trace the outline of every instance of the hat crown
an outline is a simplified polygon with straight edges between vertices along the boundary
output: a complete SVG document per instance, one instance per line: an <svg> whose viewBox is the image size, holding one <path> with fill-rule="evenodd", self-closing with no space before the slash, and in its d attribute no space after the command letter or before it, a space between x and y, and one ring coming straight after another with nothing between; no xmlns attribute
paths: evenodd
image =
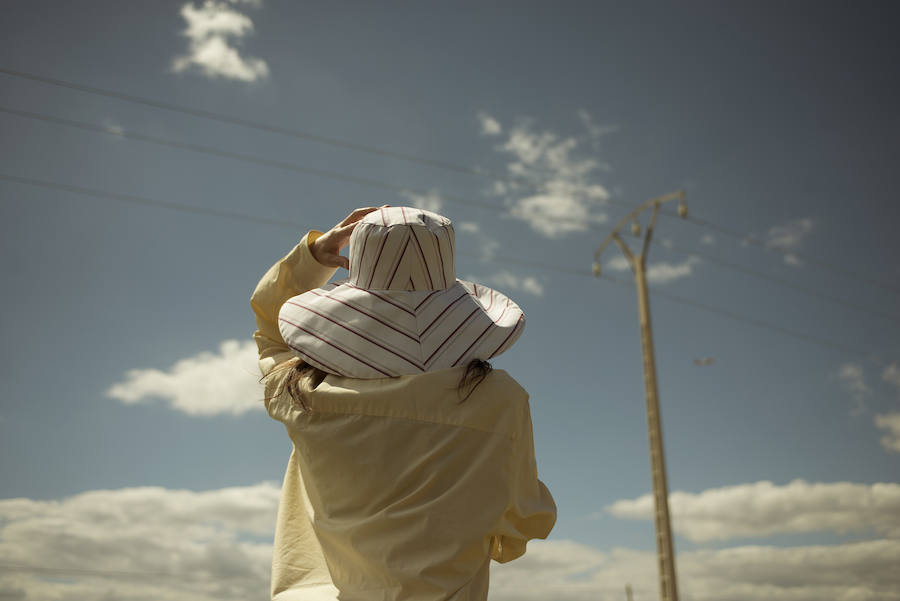
<svg viewBox="0 0 900 601"><path fill-rule="evenodd" d="M456 280L455 263L455 238L452 222L447 218L432 212L412 207L388 207L371 212L360 221L352 233L349 245L350 272L349 283L362 289L416 291L443 290L453 285Z"/></svg>

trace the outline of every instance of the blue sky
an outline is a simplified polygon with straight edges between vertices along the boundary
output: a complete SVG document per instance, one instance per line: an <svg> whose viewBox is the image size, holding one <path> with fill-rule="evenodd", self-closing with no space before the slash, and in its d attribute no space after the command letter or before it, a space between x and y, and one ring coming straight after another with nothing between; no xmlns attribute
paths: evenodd
<svg viewBox="0 0 900 601"><path fill-rule="evenodd" d="M435 209L454 220L459 243L458 276L494 285L519 301L529 322L517 345L496 361L530 390L539 472L559 504L559 518L552 535L511 565L494 566L491 599L617 599L628 580L641 600L657 595L641 358L635 291L614 244L601 257L606 278L590 277L593 253L621 217L648 198L683 188L692 220L660 216L649 255L653 327L682 596L686 599L821 599L857 591L861 598L900 599L892 567L900 558L900 274L896 190L898 55L895 6L881 2L850 9L837 3L591 3L391 4L212 0L201 2L15 3L0 26L2 272L3 276L0 420L0 556L2 597L77 599L107 590L116 599L266 598L274 512L291 441L258 403L249 295L261 275L311 228L327 229L359 205L408 204ZM81 90L60 81L269 125L272 132ZM107 195L133 195L171 205L145 204ZM26 568L58 568L57 579ZM179 575L156 583L148 571Z"/></svg>

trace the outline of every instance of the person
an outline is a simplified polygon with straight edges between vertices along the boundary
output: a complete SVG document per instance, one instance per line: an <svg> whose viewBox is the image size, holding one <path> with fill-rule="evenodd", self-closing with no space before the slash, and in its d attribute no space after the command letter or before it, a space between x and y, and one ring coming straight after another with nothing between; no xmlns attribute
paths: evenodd
<svg viewBox="0 0 900 601"><path fill-rule="evenodd" d="M251 297L267 413L285 426L293 446L284 477L276 523L272 562L271 599L281 601L448 601L471 601L487 599L490 559L504 563L524 555L528 540L547 537L556 522L557 507L546 485L538 478L528 394L506 371L492 368L488 360L507 350L521 334L526 320L519 306L498 290L456 278L453 223L445 217L419 208L382 206L357 209L326 233L313 229L262 277ZM347 279L326 283L341 266L350 272ZM349 244L348 258L339 254Z"/></svg>

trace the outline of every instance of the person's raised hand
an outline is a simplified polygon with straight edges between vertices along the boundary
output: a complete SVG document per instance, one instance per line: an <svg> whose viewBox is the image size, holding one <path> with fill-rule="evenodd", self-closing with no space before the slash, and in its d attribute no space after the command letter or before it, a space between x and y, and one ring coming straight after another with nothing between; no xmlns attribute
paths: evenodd
<svg viewBox="0 0 900 601"><path fill-rule="evenodd" d="M310 246L313 256L320 264L330 267L343 267L349 270L349 259L339 254L348 243L353 230L359 221L366 215L381 207L366 207L354 210L343 220L314 241Z"/></svg>

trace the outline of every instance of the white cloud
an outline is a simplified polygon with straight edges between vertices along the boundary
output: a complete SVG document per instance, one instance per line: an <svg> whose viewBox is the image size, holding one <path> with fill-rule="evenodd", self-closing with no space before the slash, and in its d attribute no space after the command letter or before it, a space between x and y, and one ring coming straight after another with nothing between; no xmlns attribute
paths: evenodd
<svg viewBox="0 0 900 601"><path fill-rule="evenodd" d="M221 343L218 353L204 352L178 361L169 370L149 369L132 369L127 372L123 381L116 383L107 390L107 395L128 404L147 402L157 399L165 399L172 408L196 416L205 416L223 413L237 415L251 410L263 408L263 386L258 382L257 349L253 341L226 340Z"/></svg>
<svg viewBox="0 0 900 601"><path fill-rule="evenodd" d="M466 276L466 281L483 282L490 286L495 287L501 292L505 292L510 290L523 292L537 296L543 296L544 292L543 286L535 277L531 276L520 277L508 271L502 271L492 275L480 278L473 276Z"/></svg>
<svg viewBox="0 0 900 601"><path fill-rule="evenodd" d="M863 367L857 363L848 362L841 365L835 374L844 389L850 394L854 404L853 413L859 413L863 411L865 407L865 399L872 392L866 382Z"/></svg>
<svg viewBox="0 0 900 601"><path fill-rule="evenodd" d="M206 0L198 9L191 1L183 5L180 12L187 24L184 34L189 40L188 52L173 59L171 66L172 71L179 73L196 66L204 76L211 78L221 77L249 82L267 77L269 72L267 63L263 59L242 57L239 52L231 43L242 39L253 31L253 23L251 19L222 0ZM245 0L239 3L232 0L231 4L243 4L257 9L262 4L260 0Z"/></svg>
<svg viewBox="0 0 900 601"><path fill-rule="evenodd" d="M810 218L802 218L792 221L771 227L768 232L766 243L768 247L788 250L799 247L813 230L813 220Z"/></svg>
<svg viewBox="0 0 900 601"><path fill-rule="evenodd" d="M80 601L86 599L114 599L118 601L204 601L266 598L269 586L273 531L281 489L273 482L201 492L150 487L90 491L59 500L0 499L0 558L6 564L73 570L67 574L0 570L0 598L24 598L38 600ZM81 573L77 570L119 572L108 575Z"/></svg>
<svg viewBox="0 0 900 601"><path fill-rule="evenodd" d="M900 413L879 414L874 417L874 423L878 429L886 430L886 434L879 440L886 451L900 453Z"/></svg>
<svg viewBox="0 0 900 601"><path fill-rule="evenodd" d="M108 133L112 135L121 137L124 133L124 128L118 123L108 118L104 118L102 122L102 126Z"/></svg>
<svg viewBox="0 0 900 601"><path fill-rule="evenodd" d="M900 561L900 540L874 540L850 544L794 547L746 546L716 550L705 550L677 553L676 565L681 598L692 601L821 601L825 599L900 601L900 590L896 567ZM603 552L591 546L564 540L530 541L527 553L521 558L506 564L493 564L491 574L491 601L588 601L624 598L624 584L631 583L636 600L659 598L655 552L619 548Z"/></svg>
<svg viewBox="0 0 900 601"><path fill-rule="evenodd" d="M504 197L511 216L524 221L540 234L549 238L557 238L586 230L595 225L604 223L609 219L604 209L610 195L606 188L594 180L594 173L605 166L595 159L581 155L576 136L562 137L550 131L537 132L529 120L521 120L507 132L506 139L493 148L509 158L507 165L509 179L503 182L495 181L485 192L489 194Z"/></svg>
<svg viewBox="0 0 900 601"><path fill-rule="evenodd" d="M663 261L649 264L646 270L647 283L658 284L665 284L692 275L694 265L700 263L701 259L694 255L690 255L683 262L674 264ZM626 257L620 254L609 260L606 265L609 270L621 272L631 271L630 263Z"/></svg>
<svg viewBox="0 0 900 601"><path fill-rule="evenodd" d="M418 194L410 192L401 193L411 202L414 207L439 214L443 206L443 202L438 191L433 188L424 194Z"/></svg>
<svg viewBox="0 0 900 601"><path fill-rule="evenodd" d="M773 226L768 230L764 242L766 247L784 252L784 260L787 265L798 266L803 264L799 257L791 251L799 250L805 241L813 231L815 222L809 217L794 220L783 224Z"/></svg>
<svg viewBox="0 0 900 601"><path fill-rule="evenodd" d="M706 245L711 245L715 244L715 237L711 234L704 234L700 239L700 243Z"/></svg>
<svg viewBox="0 0 900 601"><path fill-rule="evenodd" d="M602 224L606 222L607 218L605 214L591 215L586 204L571 196L561 195L540 195L522 198L512 205L510 214L529 223L534 230L549 238L558 238L573 232L585 231L590 223Z"/></svg>
<svg viewBox="0 0 900 601"><path fill-rule="evenodd" d="M483 135L498 135L502 133L502 127L498 120L484 112L479 112L477 116L478 118L481 130L479 131Z"/></svg>
<svg viewBox="0 0 900 601"><path fill-rule="evenodd" d="M199 492L150 487L90 491L58 500L0 499L0 560L3 564L73 570L69 574L0 570L0 598L63 601L110 598L119 601L239 601L268 598L273 534L280 490L275 482ZM884 539L845 544L794 547L748 546L677 553L676 562L682 598L692 601L820 601L826 599L900 601L900 588L896 567L900 562L900 540ZM491 601L588 601L624 598L624 584L631 583L637 600L658 596L655 552L620 548L606 550L569 540L533 540L524 556L506 564L491 563ZM78 570L117 572L103 575Z"/></svg>
<svg viewBox="0 0 900 601"><path fill-rule="evenodd" d="M455 228L462 232L470 234L476 234L480 232L480 227L478 223L474 222L461 222L456 224Z"/></svg>
<svg viewBox="0 0 900 601"><path fill-rule="evenodd" d="M481 261L490 261L494 259L496 252L501 246L497 240L485 237L483 237L480 244L481 254Z"/></svg>
<svg viewBox="0 0 900 601"><path fill-rule="evenodd" d="M580 109L577 114L587 132L590 139L595 148L597 147L597 142L604 136L615 132L619 129L617 125L607 125L601 126L596 123L590 113L586 110Z"/></svg>
<svg viewBox="0 0 900 601"><path fill-rule="evenodd" d="M873 531L890 538L900 538L900 483L879 483L868 485L845 482L829 483L810 483L800 479L781 486L765 481L706 490L700 493L674 492L669 497L673 528L678 533L693 541L704 541L759 537L783 533L820 532L848 533ZM606 508L609 513L619 518L651 520L653 516L653 497L649 494L634 499L617 501Z"/></svg>

